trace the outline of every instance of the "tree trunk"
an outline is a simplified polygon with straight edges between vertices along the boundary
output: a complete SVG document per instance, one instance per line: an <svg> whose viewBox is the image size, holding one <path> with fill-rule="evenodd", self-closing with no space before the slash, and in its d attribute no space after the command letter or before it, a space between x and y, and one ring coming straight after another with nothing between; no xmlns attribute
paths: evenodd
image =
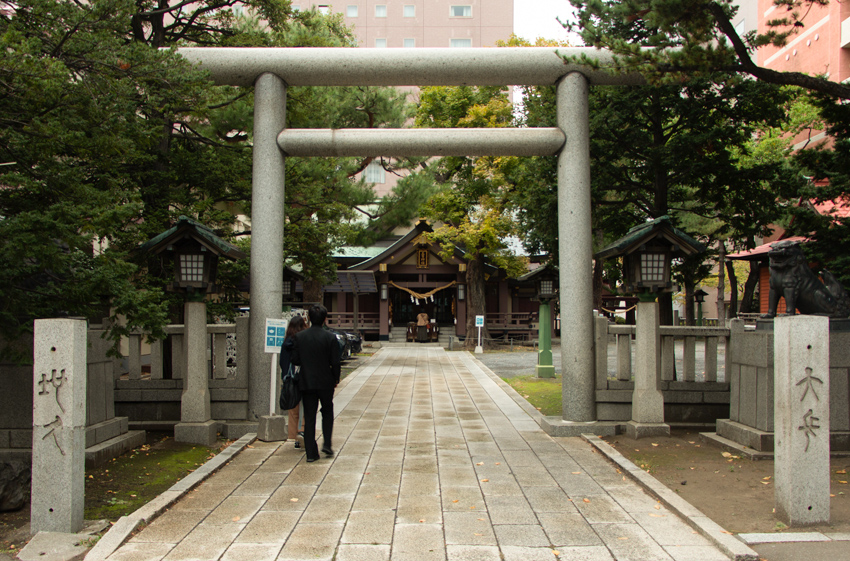
<svg viewBox="0 0 850 561"><path fill-rule="evenodd" d="M486 310L485 285L483 258L479 256L467 262L466 283L467 281L467 318L465 348L472 349L477 345L478 337L478 329L475 325L475 319L476 315L485 315ZM481 328L482 346L486 346L486 341L489 337L485 321L485 326Z"/></svg>
<svg viewBox="0 0 850 561"><path fill-rule="evenodd" d="M760 277L760 263L757 261L750 261L750 270L744 286L744 291L740 308L740 313L753 313L758 311L758 306L754 301L754 293Z"/></svg>
<svg viewBox="0 0 850 561"><path fill-rule="evenodd" d="M303 296L304 302L318 303L322 303L322 283L314 279L304 279L303 283L304 291Z"/></svg>
<svg viewBox="0 0 850 561"><path fill-rule="evenodd" d="M719 250L718 263L718 280L717 291L716 310L718 322L719 325L725 325L726 312L725 299L725 257L726 253L725 242L721 241L720 240L718 250Z"/></svg>
<svg viewBox="0 0 850 561"><path fill-rule="evenodd" d="M727 318L732 318L737 317L738 305L738 283L734 267L734 261L727 259L726 264L727 273L729 278L730 290L730 303Z"/></svg>
<svg viewBox="0 0 850 561"><path fill-rule="evenodd" d="M696 325L695 312L695 300L694 296L695 288L695 284L690 282L685 282L685 324L688 326L692 326Z"/></svg>
<svg viewBox="0 0 850 561"><path fill-rule="evenodd" d="M659 306L659 317L660 315L659 323L660 325L669 326L673 325L673 316L672 293L668 292L664 292L659 294L658 295L657 299Z"/></svg>

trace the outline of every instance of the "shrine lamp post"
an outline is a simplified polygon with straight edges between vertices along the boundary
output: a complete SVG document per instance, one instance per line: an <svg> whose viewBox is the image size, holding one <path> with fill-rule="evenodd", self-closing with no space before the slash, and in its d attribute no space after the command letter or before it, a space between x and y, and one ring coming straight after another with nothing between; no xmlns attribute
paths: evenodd
<svg viewBox="0 0 850 561"><path fill-rule="evenodd" d="M708 294L707 292L701 289L699 289L694 292L694 298L698 308L697 319L697 325L702 327L703 323L703 303L705 302L705 298Z"/></svg>
<svg viewBox="0 0 850 561"><path fill-rule="evenodd" d="M637 305L636 325L634 389L632 403L632 419L626 426L626 432L633 438L669 435L670 427L664 423L664 402L660 387L660 337L658 304L656 300L658 293L675 290L671 278L671 264L674 257L682 257L704 251L704 246L683 232L673 227L669 217L664 216L633 228L624 236L596 254L594 258L603 259L622 256L626 291L635 293L640 300Z"/></svg>
<svg viewBox="0 0 850 561"><path fill-rule="evenodd" d="M552 322L551 301L557 297L557 274L547 267L537 277L537 293L539 301L539 314L538 335L539 343L538 362L536 368L536 374L538 378L553 378L555 374L551 346Z"/></svg>
<svg viewBox="0 0 850 561"><path fill-rule="evenodd" d="M215 282L219 258L223 257L235 260L246 256L242 251L215 235L212 230L202 224L181 215L175 226L142 245L141 250L157 254L170 254L173 260L175 280L167 289L184 293L184 376L181 400L181 421L175 427L175 441L212 446L217 440L217 423L211 419L207 356L208 341L206 315L206 295L216 291Z"/></svg>

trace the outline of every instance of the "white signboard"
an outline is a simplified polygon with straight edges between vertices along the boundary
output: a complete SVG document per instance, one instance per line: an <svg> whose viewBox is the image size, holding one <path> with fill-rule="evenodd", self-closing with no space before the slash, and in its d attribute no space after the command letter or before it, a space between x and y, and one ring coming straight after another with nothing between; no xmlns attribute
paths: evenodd
<svg viewBox="0 0 850 561"><path fill-rule="evenodd" d="M482 327L484 326L484 322L485 316L481 315L476 315L475 320L475 326L478 327Z"/></svg>
<svg viewBox="0 0 850 561"><path fill-rule="evenodd" d="M265 352L268 353L279 354L282 345L289 319L275 319L267 318L266 320L265 335Z"/></svg>

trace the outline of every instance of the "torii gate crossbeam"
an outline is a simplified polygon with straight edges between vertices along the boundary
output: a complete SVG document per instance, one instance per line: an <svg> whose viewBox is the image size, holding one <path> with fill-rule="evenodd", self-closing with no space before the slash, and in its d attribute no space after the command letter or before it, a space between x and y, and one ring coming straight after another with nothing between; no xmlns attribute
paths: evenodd
<svg viewBox="0 0 850 561"><path fill-rule="evenodd" d="M636 85L643 82L641 75L605 72L613 59L609 52L591 48L531 48L415 49L273 48L181 48L177 52L209 71L217 84L255 86L252 216L249 419L257 419L267 411L272 397L267 378L271 357L263 352L265 318L279 318L282 307L282 282L285 164L285 146L301 155L325 155L334 151L351 156L358 153L352 138L369 135L361 150L383 150L393 133L405 138L410 150L440 155L450 148L451 153L509 155L529 155L528 150L558 154L558 225L559 243L563 420L574 424L596 421L592 307L588 85ZM557 85L557 128L529 132L455 131L445 137L450 147L427 149L427 143L438 140L415 140L413 131L394 132L285 131L286 86L322 86L380 85L384 86L469 85L507 85ZM565 63L562 56L583 57L589 64ZM529 141L513 143L511 134ZM526 151L514 154L521 144Z"/></svg>

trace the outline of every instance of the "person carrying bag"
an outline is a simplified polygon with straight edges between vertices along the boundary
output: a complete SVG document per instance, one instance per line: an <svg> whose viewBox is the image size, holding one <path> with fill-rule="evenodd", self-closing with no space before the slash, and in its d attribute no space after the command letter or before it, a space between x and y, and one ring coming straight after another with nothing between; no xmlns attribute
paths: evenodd
<svg viewBox="0 0 850 561"><path fill-rule="evenodd" d="M287 427L288 431L288 439L295 441L294 448L302 448L298 439L299 433L303 435L303 417L301 418L302 426L299 432L299 410L301 399L298 378L300 367L291 363L291 354L295 344L295 335L307 328L303 317L296 315L289 321L280 354L280 364L282 375L282 383L280 397L280 409L288 411Z"/></svg>

